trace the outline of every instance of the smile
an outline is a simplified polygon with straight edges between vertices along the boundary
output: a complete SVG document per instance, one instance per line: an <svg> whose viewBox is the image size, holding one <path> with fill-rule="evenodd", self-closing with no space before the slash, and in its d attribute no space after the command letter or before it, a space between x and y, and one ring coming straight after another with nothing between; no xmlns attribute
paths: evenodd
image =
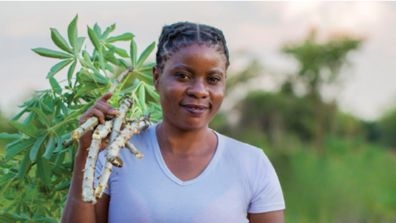
<svg viewBox="0 0 396 223"><path fill-rule="evenodd" d="M209 109L209 107L207 106L202 105L188 104L182 104L181 106L189 112L193 114L200 114Z"/></svg>

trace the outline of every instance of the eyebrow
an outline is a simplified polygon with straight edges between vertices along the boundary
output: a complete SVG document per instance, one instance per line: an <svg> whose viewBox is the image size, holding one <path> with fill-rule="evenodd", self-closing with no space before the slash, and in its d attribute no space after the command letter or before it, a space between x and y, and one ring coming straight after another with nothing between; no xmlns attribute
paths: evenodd
<svg viewBox="0 0 396 223"><path fill-rule="evenodd" d="M186 65L182 63L180 63L175 65L171 67L170 66L170 70L184 69L191 73L194 73L194 71L191 67ZM214 68L210 70L209 69L209 73L219 73L224 75L224 77L226 72L223 71L223 69L219 68Z"/></svg>

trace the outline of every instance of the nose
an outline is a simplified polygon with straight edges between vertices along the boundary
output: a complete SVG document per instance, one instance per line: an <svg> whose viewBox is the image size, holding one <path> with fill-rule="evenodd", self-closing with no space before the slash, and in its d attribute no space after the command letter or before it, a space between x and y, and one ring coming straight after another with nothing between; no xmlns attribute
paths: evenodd
<svg viewBox="0 0 396 223"><path fill-rule="evenodd" d="M195 80L194 80L188 88L187 91L187 95L197 98L205 98L209 96L209 92L205 83L204 80L197 79Z"/></svg>

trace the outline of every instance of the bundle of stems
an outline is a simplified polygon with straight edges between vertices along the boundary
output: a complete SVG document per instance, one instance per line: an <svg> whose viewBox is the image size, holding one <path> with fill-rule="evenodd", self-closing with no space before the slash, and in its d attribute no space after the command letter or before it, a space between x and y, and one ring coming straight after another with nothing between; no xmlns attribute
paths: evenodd
<svg viewBox="0 0 396 223"><path fill-rule="evenodd" d="M97 117L92 117L85 122L72 133L75 140L89 131L94 129L90 146L84 170L84 174L82 186L82 193L83 201L94 203L101 197L107 185L113 166L122 167L123 163L119 156L119 152L121 148L127 148L139 159L143 157L143 155L129 140L133 135L138 134L149 126L149 118L144 116L137 120L127 120L126 115L132 107L133 101L129 96L125 96L120 105L118 116L99 125ZM98 177L98 182L96 188L94 188L94 178L95 168L99 151L103 140L107 140L109 143L104 152L106 153L106 161L100 174Z"/></svg>

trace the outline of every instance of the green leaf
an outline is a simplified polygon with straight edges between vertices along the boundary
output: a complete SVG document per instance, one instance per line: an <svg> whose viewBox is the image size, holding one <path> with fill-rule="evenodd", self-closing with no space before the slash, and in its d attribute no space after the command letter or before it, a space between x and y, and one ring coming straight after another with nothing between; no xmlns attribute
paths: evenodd
<svg viewBox="0 0 396 223"><path fill-rule="evenodd" d="M136 43L134 39L132 39L130 45L130 53L131 63L134 68L136 67L137 55L137 47Z"/></svg>
<svg viewBox="0 0 396 223"><path fill-rule="evenodd" d="M0 133L0 139L6 140L10 140L17 139L21 137L20 134L14 133L16 134L12 134L3 132L4 133Z"/></svg>
<svg viewBox="0 0 396 223"><path fill-rule="evenodd" d="M49 162L47 159L39 158L37 160L37 171L36 175L45 183L43 184L49 185L50 183L51 169L49 163Z"/></svg>
<svg viewBox="0 0 396 223"><path fill-rule="evenodd" d="M67 42L57 30L58 29L52 28L50 28L51 32L51 37L54 43L61 49L69 53L73 53L71 48L70 47Z"/></svg>
<svg viewBox="0 0 396 223"><path fill-rule="evenodd" d="M59 84L55 78L51 77L49 77L49 81L52 89L56 94L61 95L62 91L62 87Z"/></svg>
<svg viewBox="0 0 396 223"><path fill-rule="evenodd" d="M64 152L60 152L62 147L58 145L62 145L63 140L59 138L58 139L57 145L55 152L56 152L54 167L55 165L54 172L56 169L60 169L65 159L65 157L66 153Z"/></svg>
<svg viewBox="0 0 396 223"><path fill-rule="evenodd" d="M0 222L15 222L16 220L13 216L12 214L6 213L1 213L0 216Z"/></svg>
<svg viewBox="0 0 396 223"><path fill-rule="evenodd" d="M96 50L99 50L101 47L99 38L95 31L88 26L87 25L88 30L88 34L90 39L94 46Z"/></svg>
<svg viewBox="0 0 396 223"><path fill-rule="evenodd" d="M29 154L27 153L26 153L24 158L20 164L19 167L18 174L18 178L23 178L29 170L31 166L31 162L29 158Z"/></svg>
<svg viewBox="0 0 396 223"><path fill-rule="evenodd" d="M141 99L142 104L145 104L146 99L145 94L145 88L143 84L143 83L142 81L140 85L137 94L138 92L138 97L140 101Z"/></svg>
<svg viewBox="0 0 396 223"><path fill-rule="evenodd" d="M46 113L47 114L53 114L54 108L54 101L52 97L48 94L47 93L45 98L44 96L41 100L38 101L38 107L34 107L32 108L37 108ZM52 92L49 93L52 95Z"/></svg>
<svg viewBox="0 0 396 223"><path fill-rule="evenodd" d="M92 75L92 77L95 83L102 84L102 85L106 85L110 83L110 80L104 76L97 72L94 72Z"/></svg>
<svg viewBox="0 0 396 223"><path fill-rule="evenodd" d="M99 64L101 69L104 70L106 69L106 64L102 51L102 47L100 47L97 52L98 60L99 60Z"/></svg>
<svg viewBox="0 0 396 223"><path fill-rule="evenodd" d="M50 125L50 121L48 120L46 115L44 114L42 110L41 110L37 107L32 107L28 109L30 110L29 111L33 112L38 118L38 119L40 122L41 123L47 127Z"/></svg>
<svg viewBox="0 0 396 223"><path fill-rule="evenodd" d="M35 142L30 151L29 156L31 162L35 162L37 159L39 151L43 143L47 136L48 135L43 135L39 137L38 137Z"/></svg>
<svg viewBox="0 0 396 223"><path fill-rule="evenodd" d="M126 33L116 36L110 37L106 40L111 43L113 42L120 41L128 41L133 39L134 37L135 36L131 33Z"/></svg>
<svg viewBox="0 0 396 223"><path fill-rule="evenodd" d="M47 78L51 78L52 77L62 69L72 62L74 60L67 59L65 60L63 60L60 62L51 67L51 68L48 74L47 73Z"/></svg>
<svg viewBox="0 0 396 223"><path fill-rule="evenodd" d="M121 59L118 59L120 66L121 67L126 68L130 67L130 63L129 65L125 60Z"/></svg>
<svg viewBox="0 0 396 223"><path fill-rule="evenodd" d="M22 139L15 141L11 143L6 146L6 154L5 156L7 160L9 160L13 158L13 157L17 155L21 152L31 147L35 141L35 139L34 138L30 138L28 139Z"/></svg>
<svg viewBox="0 0 396 223"><path fill-rule="evenodd" d="M77 63L77 62L75 59L69 68L67 74L67 79L69 84L71 84L71 83L73 76Z"/></svg>
<svg viewBox="0 0 396 223"><path fill-rule="evenodd" d="M67 181L63 181L57 185L55 186L55 190L64 190L69 188L70 186L70 182L68 179Z"/></svg>
<svg viewBox="0 0 396 223"><path fill-rule="evenodd" d="M18 120L26 113L27 109L26 108L22 108L24 109L20 109L22 110L16 114L16 115L11 118L11 120L15 121ZM25 106L20 106L23 107Z"/></svg>
<svg viewBox="0 0 396 223"><path fill-rule="evenodd" d="M98 37L101 37L101 32L102 34L101 29L97 23L96 22L93 28L93 30L97 33Z"/></svg>
<svg viewBox="0 0 396 223"><path fill-rule="evenodd" d="M58 148L55 145L55 141L56 141L54 137L50 137L47 143L46 144L45 149L45 153L44 151L43 157L48 160L50 159L52 154L55 149L56 148Z"/></svg>
<svg viewBox="0 0 396 223"><path fill-rule="evenodd" d="M53 58L64 59L72 58L72 55L58 51L53 50L45 48L36 48L32 49L34 52L42 56L47 57Z"/></svg>
<svg viewBox="0 0 396 223"><path fill-rule="evenodd" d="M152 52L154 50L155 46L155 42L152 43L143 51L138 60L136 66L137 68L141 66Z"/></svg>
<svg viewBox="0 0 396 223"><path fill-rule="evenodd" d="M146 83L150 84L154 82L153 81L152 75L148 75L147 73L139 72L141 71L136 71L136 72L138 75L140 80L145 82Z"/></svg>
<svg viewBox="0 0 396 223"><path fill-rule="evenodd" d="M107 38L108 35L115 30L116 26L116 24L113 24L108 27L106 29L103 33L102 38Z"/></svg>
<svg viewBox="0 0 396 223"><path fill-rule="evenodd" d="M159 95L155 89L152 85L147 85L146 87L146 91L148 94L148 95L152 97L154 101L158 102L160 98Z"/></svg>
<svg viewBox="0 0 396 223"><path fill-rule="evenodd" d="M86 68L96 69L94 65L88 52L87 51L83 51L82 55L83 57L83 61L81 61L83 66L88 67Z"/></svg>
<svg viewBox="0 0 396 223"><path fill-rule="evenodd" d="M19 131L29 136L33 137L37 137L39 134L39 132L35 126L29 124L25 125L22 124L16 121L11 120L9 123L11 126L15 128Z"/></svg>
<svg viewBox="0 0 396 223"><path fill-rule="evenodd" d="M78 48L77 31L77 25L78 15L76 15L73 20L72 20L68 26L68 38L71 45L74 50L74 53L78 52Z"/></svg>
<svg viewBox="0 0 396 223"><path fill-rule="evenodd" d="M76 51L76 55L78 55L78 54L81 50L85 40L85 37L78 37L77 40L78 46Z"/></svg>
<svg viewBox="0 0 396 223"><path fill-rule="evenodd" d="M111 48L111 51L115 51L114 52L122 57L127 58L129 56L126 50L125 50L121 48L119 48L109 44L110 45L107 45L110 50Z"/></svg>
<svg viewBox="0 0 396 223"><path fill-rule="evenodd" d="M126 52L124 49L123 49L116 47L115 48L115 52L122 57L127 58L128 56L127 50Z"/></svg>

